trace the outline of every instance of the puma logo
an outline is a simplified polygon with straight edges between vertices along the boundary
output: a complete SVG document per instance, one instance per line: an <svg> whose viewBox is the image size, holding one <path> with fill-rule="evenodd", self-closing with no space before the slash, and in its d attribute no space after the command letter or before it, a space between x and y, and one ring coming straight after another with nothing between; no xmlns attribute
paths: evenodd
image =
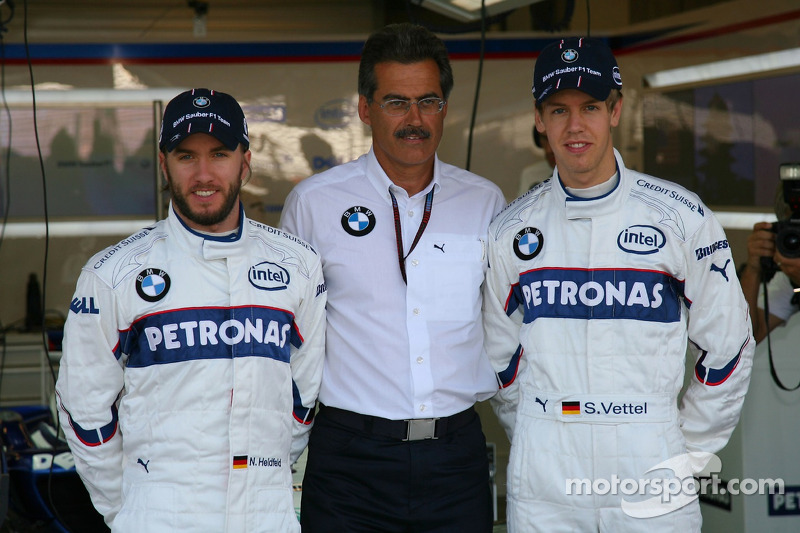
<svg viewBox="0 0 800 533"><path fill-rule="evenodd" d="M445 253L444 247L446 243L444 243L440 246L436 244L433 244L433 247L437 249L441 250L442 253Z"/></svg>
<svg viewBox="0 0 800 533"><path fill-rule="evenodd" d="M150 460L146 461L148 462L146 464L140 457L137 462L137 464L141 464L144 468L147 473L149 473L148 465L149 465Z"/></svg>
<svg viewBox="0 0 800 533"><path fill-rule="evenodd" d="M716 264L712 263L710 267L710 271L714 271L718 272L725 278L726 282L730 282L726 271L727 267L731 260L729 258L722 267L718 267Z"/></svg>
<svg viewBox="0 0 800 533"><path fill-rule="evenodd" d="M546 404L549 400L545 399L543 403L537 396L535 399L535 402L541 404L543 409L543 412L546 412Z"/></svg>

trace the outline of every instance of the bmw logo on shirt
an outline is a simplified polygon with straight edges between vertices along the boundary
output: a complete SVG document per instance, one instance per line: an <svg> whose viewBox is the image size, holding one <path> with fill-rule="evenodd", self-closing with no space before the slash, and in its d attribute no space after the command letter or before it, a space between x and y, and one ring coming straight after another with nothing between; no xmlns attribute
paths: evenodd
<svg viewBox="0 0 800 533"><path fill-rule="evenodd" d="M156 268L148 268L139 273L136 278L136 290L138 295L147 302L155 302L160 300L165 296L169 290L171 283L169 275L163 270Z"/></svg>
<svg viewBox="0 0 800 533"><path fill-rule="evenodd" d="M344 212L341 218L341 224L344 230L350 235L359 237L369 234L374 228L376 224L376 220L373 212L368 208L361 206L353 206Z"/></svg>
<svg viewBox="0 0 800 533"><path fill-rule="evenodd" d="M531 227L526 227L515 235L513 243L513 250L516 256L522 260L526 261L535 258L541 251L543 244L543 235L539 229Z"/></svg>

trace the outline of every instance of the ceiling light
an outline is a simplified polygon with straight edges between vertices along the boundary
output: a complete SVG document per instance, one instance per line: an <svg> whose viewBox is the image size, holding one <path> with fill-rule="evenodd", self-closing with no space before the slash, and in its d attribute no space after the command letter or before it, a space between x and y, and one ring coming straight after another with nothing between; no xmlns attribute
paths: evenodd
<svg viewBox="0 0 800 533"><path fill-rule="evenodd" d="M466 22L478 20L481 18L481 0L415 0L417 4L421 6L458 20ZM485 0L486 15L489 16L513 10L520 7L538 2L543 0Z"/></svg>
<svg viewBox="0 0 800 533"><path fill-rule="evenodd" d="M800 47L787 50L756 55L686 67L667 70L645 75L645 81L649 87L658 88L690 84L743 75L766 72L800 66Z"/></svg>
<svg viewBox="0 0 800 533"><path fill-rule="evenodd" d="M186 88L156 88L134 89L73 89L69 86L53 87L43 87L37 84L35 94L37 103L58 104L70 103L95 105L113 103L138 103L160 101L168 102L178 94L186 90ZM25 89L9 89L5 91L5 103L19 105L28 105L32 103L32 96L30 88Z"/></svg>

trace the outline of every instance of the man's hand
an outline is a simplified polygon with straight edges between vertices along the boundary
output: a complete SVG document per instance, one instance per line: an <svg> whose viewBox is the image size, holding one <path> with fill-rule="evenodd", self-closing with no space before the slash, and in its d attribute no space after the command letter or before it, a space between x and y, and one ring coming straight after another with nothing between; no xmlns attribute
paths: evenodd
<svg viewBox="0 0 800 533"><path fill-rule="evenodd" d="M800 285L800 258L787 258L782 255L776 250L773 256L773 258L781 271L785 273L795 285Z"/></svg>
<svg viewBox="0 0 800 533"><path fill-rule="evenodd" d="M768 323L763 310L759 306L758 295L763 276L761 262L762 258L771 258L776 261L778 266L791 277L787 269L791 267L796 275L800 276L800 259L787 259L782 257L776 249L776 234L771 231L772 223L768 222L759 222L754 225L753 230L747 241L747 259L746 266L741 273L740 281L744 295L749 307L755 342L760 342L773 329L784 321L771 313L770 314Z"/></svg>
<svg viewBox="0 0 800 533"><path fill-rule="evenodd" d="M747 267L760 274L761 270L761 257L767 257L771 258L776 254L775 235L771 230L773 224L769 222L759 222L754 225L753 231L748 238L747 245Z"/></svg>
<svg viewBox="0 0 800 533"><path fill-rule="evenodd" d="M761 257L769 257L773 259L780 270L784 272L796 285L800 285L800 257L796 258L785 258L777 249L776 244L776 234L771 231L772 224L768 222L759 222L754 225L753 231L748 238L747 245L748 254L747 261L747 267L760 274L761 270Z"/></svg>

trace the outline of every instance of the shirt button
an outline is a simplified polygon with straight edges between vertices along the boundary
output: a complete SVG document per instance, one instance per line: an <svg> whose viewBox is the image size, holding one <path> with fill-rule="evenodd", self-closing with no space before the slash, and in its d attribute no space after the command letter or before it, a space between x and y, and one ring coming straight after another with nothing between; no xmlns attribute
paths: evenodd
<svg viewBox="0 0 800 533"><path fill-rule="evenodd" d="M423 412L426 410L426 406L425 404L421 404L419 408L420 411Z"/></svg>
<svg viewBox="0 0 800 533"><path fill-rule="evenodd" d="M419 262L419 261L415 259L411 261L412 266L418 266Z"/></svg>
<svg viewBox="0 0 800 533"><path fill-rule="evenodd" d="M424 361L423 357L419 356L421 357L418 357L416 361L418 364L422 364Z"/></svg>
<svg viewBox="0 0 800 533"><path fill-rule="evenodd" d="M415 315L419 315L421 311L420 310L419 308L415 308L414 310L413 308L413 314Z"/></svg>
<svg viewBox="0 0 800 533"><path fill-rule="evenodd" d="M409 210L407 214L408 214L409 217L413 217L414 213L414 211L413 210Z"/></svg>

